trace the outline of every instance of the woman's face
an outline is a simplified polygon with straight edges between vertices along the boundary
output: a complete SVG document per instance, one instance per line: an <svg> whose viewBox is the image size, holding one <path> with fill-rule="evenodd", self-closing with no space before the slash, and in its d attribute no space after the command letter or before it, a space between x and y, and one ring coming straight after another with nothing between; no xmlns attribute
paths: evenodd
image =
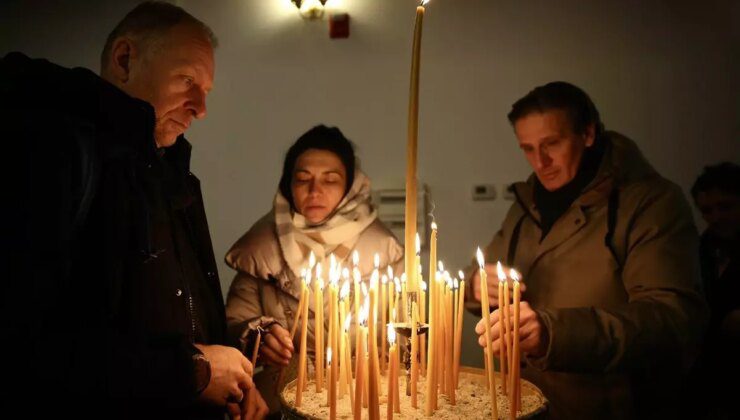
<svg viewBox="0 0 740 420"><path fill-rule="evenodd" d="M291 189L295 208L301 214L312 224L318 224L327 218L335 209L344 196L347 181L346 170L340 158L332 152L318 149L308 149L298 157L292 175Z"/></svg>

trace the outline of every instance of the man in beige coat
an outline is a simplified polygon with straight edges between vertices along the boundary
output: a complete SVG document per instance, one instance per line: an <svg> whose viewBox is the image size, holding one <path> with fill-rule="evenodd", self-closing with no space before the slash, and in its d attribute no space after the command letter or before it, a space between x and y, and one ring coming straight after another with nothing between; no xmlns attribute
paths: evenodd
<svg viewBox="0 0 740 420"><path fill-rule="evenodd" d="M604 131L598 112L586 92L563 81L540 86L515 103L509 116L523 153L535 172L527 181L513 185L516 200L486 251L486 261L500 260L522 272L524 281L520 323L520 348L524 354L521 375L540 387L549 401L549 417L574 419L607 418L665 418L677 415L677 396L681 379L692 358L707 315L706 306L698 290L698 238L689 207L679 187L659 175L644 158L634 142L616 133ZM493 351L500 349L498 308L491 313ZM480 301L480 283L475 277L467 297L472 305ZM487 287L491 302L497 302L497 284L494 280ZM488 264L489 278L496 279L495 266ZM482 321L475 328L480 335L485 331Z"/></svg>

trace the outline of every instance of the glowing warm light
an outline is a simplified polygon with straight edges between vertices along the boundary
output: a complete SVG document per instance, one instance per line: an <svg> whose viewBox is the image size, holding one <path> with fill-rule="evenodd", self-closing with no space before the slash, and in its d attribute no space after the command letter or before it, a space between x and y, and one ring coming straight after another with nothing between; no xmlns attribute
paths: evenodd
<svg viewBox="0 0 740 420"><path fill-rule="evenodd" d="M331 365L332 355L332 351L331 347L328 347L327 350L327 364L330 365Z"/></svg>
<svg viewBox="0 0 740 420"><path fill-rule="evenodd" d="M478 246L476 254L478 265L479 263L480 268L483 268L485 263L485 260L482 252L480 248Z"/></svg>
<svg viewBox="0 0 740 420"><path fill-rule="evenodd" d="M356 266L359 264L359 253L356 249L352 254L352 257L353 265Z"/></svg>
<svg viewBox="0 0 740 420"><path fill-rule="evenodd" d="M403 273L401 276L401 283L406 283L407 279L406 273Z"/></svg>
<svg viewBox="0 0 740 420"><path fill-rule="evenodd" d="M375 269L378 269L380 264L380 257L378 253L377 252L374 256L374 265Z"/></svg>
<svg viewBox="0 0 740 420"><path fill-rule="evenodd" d="M497 274L499 281L505 281L506 279L506 274L499 260L497 263Z"/></svg>
<svg viewBox="0 0 740 420"><path fill-rule="evenodd" d="M421 283L421 289L426 292L427 290L427 284L426 282L422 280Z"/></svg>
<svg viewBox="0 0 740 420"><path fill-rule="evenodd" d="M394 277L394 273L392 267L389 265L387 268L387 275L389 279L393 279Z"/></svg>
<svg viewBox="0 0 740 420"><path fill-rule="evenodd" d="M320 263L319 262L316 266L316 274L317 280L321 280L322 272L322 264Z"/></svg>
<svg viewBox="0 0 740 420"><path fill-rule="evenodd" d="M311 251L309 257L309 266L312 270L313 269L316 263L316 259L315 255L313 251Z"/></svg>
<svg viewBox="0 0 740 420"><path fill-rule="evenodd" d="M350 272L348 268L346 267L345 266L342 270L342 276L345 280L349 280L350 276Z"/></svg>
<svg viewBox="0 0 740 420"><path fill-rule="evenodd" d="M378 272L375 269L371 275L370 283L370 287L374 289L377 289L378 282L380 281Z"/></svg>
<svg viewBox="0 0 740 420"><path fill-rule="evenodd" d="M454 278L453 281L453 288L455 289L459 289L459 283L457 278Z"/></svg>
<svg viewBox="0 0 740 420"><path fill-rule="evenodd" d="M389 324L387 327L387 332L388 342L391 346L395 344L396 338L396 333L393 327Z"/></svg>
<svg viewBox="0 0 740 420"><path fill-rule="evenodd" d="M388 283L388 276L384 274L384 276L383 274L381 278L381 282L384 286L385 285Z"/></svg>
<svg viewBox="0 0 740 420"><path fill-rule="evenodd" d="M367 295L368 292L367 287L365 283L361 283L361 288L363 296L363 297Z"/></svg>
<svg viewBox="0 0 740 420"><path fill-rule="evenodd" d="M416 250L416 254L419 255L421 251L421 242L420 237L418 232L417 231L415 242Z"/></svg>
<svg viewBox="0 0 740 420"><path fill-rule="evenodd" d="M431 229L433 230L437 230L437 224L434 222L432 222L431 225Z"/></svg>
<svg viewBox="0 0 740 420"><path fill-rule="evenodd" d="M519 272L514 269L510 269L509 274L510 278L515 281L518 282L521 278L521 276Z"/></svg>
<svg viewBox="0 0 740 420"><path fill-rule="evenodd" d="M345 319L344 325L343 327L345 332L348 332L350 328L351 322L351 314L348 314L346 318Z"/></svg>
<svg viewBox="0 0 740 420"><path fill-rule="evenodd" d="M402 289L401 283L398 277L395 277L394 279L395 289L397 293L399 293L403 290Z"/></svg>
<svg viewBox="0 0 740 420"><path fill-rule="evenodd" d="M442 261L438 261L438 271L443 272L444 272L444 265Z"/></svg>
<svg viewBox="0 0 740 420"><path fill-rule="evenodd" d="M312 272L309 270L308 270L304 278L304 282L305 282L307 287L309 286L311 282Z"/></svg>
<svg viewBox="0 0 740 420"><path fill-rule="evenodd" d="M421 0L421 1L420 5L423 6L424 6L429 3L430 0Z"/></svg>
<svg viewBox="0 0 740 420"><path fill-rule="evenodd" d="M458 277L461 281L465 279L464 274L462 270L459 270L458 273Z"/></svg>
<svg viewBox="0 0 740 420"><path fill-rule="evenodd" d="M348 297L350 292L349 281L345 281L342 286L340 290L340 300L344 300Z"/></svg>

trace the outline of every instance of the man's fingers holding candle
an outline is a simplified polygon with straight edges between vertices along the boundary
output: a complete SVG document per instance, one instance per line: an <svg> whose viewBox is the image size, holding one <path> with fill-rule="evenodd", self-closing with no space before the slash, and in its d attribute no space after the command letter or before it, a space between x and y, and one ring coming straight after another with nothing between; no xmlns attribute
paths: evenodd
<svg viewBox="0 0 740 420"><path fill-rule="evenodd" d="M285 348L276 337L271 334L265 335L264 344L260 349L260 352L262 359L266 364L276 366L287 366L292 356L292 352L289 348Z"/></svg>
<svg viewBox="0 0 740 420"><path fill-rule="evenodd" d="M519 347L521 351L530 355L537 357L544 355L547 344L547 334L536 311L535 312L527 302L520 302L520 308L519 331ZM502 312L498 309L490 313L489 318L489 322L490 328L489 337L492 343L492 348L495 355L499 355L502 345L501 331L502 329L500 314ZM485 320L481 319L477 324L474 331L479 335L478 342L481 347L486 347L485 336ZM514 327L513 309L510 314L509 331L513 333Z"/></svg>

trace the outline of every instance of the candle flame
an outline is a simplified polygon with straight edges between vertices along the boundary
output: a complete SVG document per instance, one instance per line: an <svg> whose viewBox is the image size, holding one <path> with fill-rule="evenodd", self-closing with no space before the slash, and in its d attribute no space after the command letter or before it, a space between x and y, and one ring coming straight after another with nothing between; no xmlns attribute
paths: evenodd
<svg viewBox="0 0 740 420"><path fill-rule="evenodd" d="M361 281L361 274L358 268L356 267L354 267L352 271L353 275L353 279L356 283L360 283Z"/></svg>
<svg viewBox="0 0 740 420"><path fill-rule="evenodd" d="M425 293L427 290L427 284L426 282L422 280L421 283L421 288Z"/></svg>
<svg viewBox="0 0 740 420"><path fill-rule="evenodd" d="M406 283L407 281L407 277L406 273L403 273L401 276L401 283Z"/></svg>
<svg viewBox="0 0 740 420"><path fill-rule="evenodd" d="M316 258L314 253L315 252L311 251L309 257L309 266L312 270L315 265L316 263Z"/></svg>
<svg viewBox="0 0 740 420"><path fill-rule="evenodd" d="M361 288L363 296L363 297L367 296L368 291L365 283L361 283Z"/></svg>
<svg viewBox="0 0 740 420"><path fill-rule="evenodd" d="M485 260L482 252L480 248L478 246L476 254L478 264L481 269L483 268L485 264Z"/></svg>
<svg viewBox="0 0 740 420"><path fill-rule="evenodd" d="M388 276L385 274L383 274L381 278L381 282L384 286L385 285L388 283Z"/></svg>
<svg viewBox="0 0 740 420"><path fill-rule="evenodd" d="M387 324L387 330L388 342L390 346L394 346L396 339L396 333L394 329L391 324Z"/></svg>
<svg viewBox="0 0 740 420"><path fill-rule="evenodd" d="M437 230L438 228L436 222L433 221L431 224L431 229L433 230Z"/></svg>
<svg viewBox="0 0 740 420"><path fill-rule="evenodd" d="M421 251L421 242L420 237L418 232L417 232L415 240L416 252L417 255L419 255Z"/></svg>
<svg viewBox="0 0 740 420"><path fill-rule="evenodd" d="M349 268L345 267L342 270L342 276L345 280L349 280L350 276Z"/></svg>
<svg viewBox="0 0 740 420"><path fill-rule="evenodd" d="M443 272L444 270L444 263L442 261L438 261L438 270L439 272Z"/></svg>
<svg viewBox="0 0 740 420"><path fill-rule="evenodd" d="M300 276L303 278L307 277L306 276L307 270L306 268L302 268L301 271Z"/></svg>
<svg viewBox="0 0 740 420"><path fill-rule="evenodd" d="M330 253L330 270L335 268L337 264L336 258L333 252L331 255Z"/></svg>
<svg viewBox="0 0 740 420"><path fill-rule="evenodd" d="M509 275L511 279L517 282L520 281L521 277L520 273L514 269L513 268L509 270Z"/></svg>
<svg viewBox="0 0 740 420"><path fill-rule="evenodd" d="M310 285L312 276L311 274L312 274L311 270L307 270L306 274L304 278L304 281L307 287Z"/></svg>
<svg viewBox="0 0 740 420"><path fill-rule="evenodd" d="M353 250L352 257L353 265L356 266L359 264L359 253L356 249L354 252Z"/></svg>
<svg viewBox="0 0 740 420"><path fill-rule="evenodd" d="M377 270L374 270L372 274L371 275L370 284L370 288L373 289L377 289L377 285L380 280L379 278L379 274Z"/></svg>
<svg viewBox="0 0 740 420"><path fill-rule="evenodd" d="M340 298L341 300L345 300L349 295L350 289L349 285L349 281L345 281L342 286L340 292Z"/></svg>
<svg viewBox="0 0 740 420"><path fill-rule="evenodd" d="M459 283L457 278L454 278L453 281L453 286L455 290L459 289Z"/></svg>
<svg viewBox="0 0 740 420"><path fill-rule="evenodd" d="M332 351L331 347L328 347L327 350L327 364L330 365L331 365L332 357Z"/></svg>
<svg viewBox="0 0 740 420"><path fill-rule="evenodd" d="M394 280L395 287L396 293L400 293L402 291L402 287L400 281L398 277L395 277Z"/></svg>
<svg viewBox="0 0 740 420"><path fill-rule="evenodd" d="M344 326L343 327L345 332L348 332L350 328L351 322L351 313L347 315L344 322Z"/></svg>
<svg viewBox="0 0 740 420"><path fill-rule="evenodd" d="M318 280L321 280L322 272L322 265L323 264L320 263L316 264L316 276Z"/></svg>
<svg viewBox="0 0 740 420"><path fill-rule="evenodd" d="M498 261L497 264L497 274L499 281L503 281L502 282L506 280L506 274L500 261Z"/></svg>
<svg viewBox="0 0 740 420"><path fill-rule="evenodd" d="M323 291L325 285L323 280L322 278L318 278L316 279L318 288Z"/></svg>
<svg viewBox="0 0 740 420"><path fill-rule="evenodd" d="M390 265L388 266L387 267L387 275L389 279L393 279L394 278L394 274L393 269Z"/></svg>
<svg viewBox="0 0 740 420"><path fill-rule="evenodd" d="M369 315L369 299L370 298L366 297L363 305L360 312L359 317L360 324L363 326L367 326L367 323Z"/></svg>
<svg viewBox="0 0 740 420"><path fill-rule="evenodd" d="M429 3L430 0L421 0L420 5L423 6L424 6Z"/></svg>
<svg viewBox="0 0 740 420"><path fill-rule="evenodd" d="M459 277L460 281L463 281L465 279L464 272L461 270L459 270L458 273L458 279Z"/></svg>
<svg viewBox="0 0 740 420"><path fill-rule="evenodd" d="M378 253L375 253L374 258L374 265L375 269L378 269L380 264L380 257Z"/></svg>

